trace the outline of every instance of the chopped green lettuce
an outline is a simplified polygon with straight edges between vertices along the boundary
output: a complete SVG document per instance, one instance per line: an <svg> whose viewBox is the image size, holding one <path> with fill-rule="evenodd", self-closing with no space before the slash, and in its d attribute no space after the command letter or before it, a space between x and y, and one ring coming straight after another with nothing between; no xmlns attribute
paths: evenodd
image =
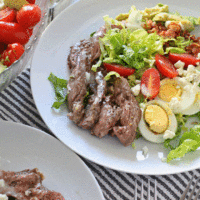
<svg viewBox="0 0 200 200"><path fill-rule="evenodd" d="M152 63L154 62L153 55L154 57L156 53L163 54L164 54L163 45L165 41L162 37L159 36L155 33L148 34L144 29L140 29L133 31L126 29L118 30L120 29L110 29L102 39L101 37L100 43L103 44L103 62L121 64L128 67L132 68L139 69L143 68L151 62Z"/></svg>
<svg viewBox="0 0 200 200"><path fill-rule="evenodd" d="M53 84L56 97L55 96L56 101L53 103L52 107L56 109L59 109L61 105L66 103L67 99L67 93L66 95L67 87L67 80L66 80L59 78L52 73L51 72L48 78L49 81Z"/></svg>
<svg viewBox="0 0 200 200"><path fill-rule="evenodd" d="M123 28L125 28L123 24L124 23L122 23L119 21L110 17L107 15L106 14L103 18L105 22L105 24L106 30L110 30L111 29L111 25L115 25L120 26Z"/></svg>
<svg viewBox="0 0 200 200"><path fill-rule="evenodd" d="M142 21L142 16L141 12L136 9L135 6L132 6L130 11L129 12L129 16L126 21L126 27L131 30L142 29L142 25L141 27Z"/></svg>
<svg viewBox="0 0 200 200"><path fill-rule="evenodd" d="M108 73L107 74L104 78L106 81L110 80L111 76L113 76L113 75L117 77L118 78L122 77L118 74L118 73L114 71L111 71Z"/></svg>
<svg viewBox="0 0 200 200"><path fill-rule="evenodd" d="M198 125L188 131L183 133L180 139L178 146L174 149L170 151L167 157L167 162L170 162L172 160L184 157L186 153L193 151L200 147L200 125Z"/></svg>
<svg viewBox="0 0 200 200"><path fill-rule="evenodd" d="M184 16L180 15L180 13L179 12L175 12L174 15L178 16L182 19L185 20L189 20L194 26L199 25L200 25L200 17L196 18L198 17L188 16Z"/></svg>

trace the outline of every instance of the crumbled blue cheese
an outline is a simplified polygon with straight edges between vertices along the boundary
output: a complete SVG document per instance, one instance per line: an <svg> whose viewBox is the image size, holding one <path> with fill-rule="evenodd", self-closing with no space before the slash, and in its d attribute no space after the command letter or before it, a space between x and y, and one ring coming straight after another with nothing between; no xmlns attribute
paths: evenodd
<svg viewBox="0 0 200 200"><path fill-rule="evenodd" d="M168 130L167 129L164 133L163 137L166 141L166 139L170 139L174 138L175 134L175 132Z"/></svg>
<svg viewBox="0 0 200 200"><path fill-rule="evenodd" d="M131 88L131 90L134 96L138 96L140 92L141 88L140 89L140 84L137 84L137 85Z"/></svg>
<svg viewBox="0 0 200 200"><path fill-rule="evenodd" d="M177 97L173 97L169 103L168 103L170 108L175 112L178 113L180 109L181 105L180 102Z"/></svg>
<svg viewBox="0 0 200 200"><path fill-rule="evenodd" d="M0 194L0 200L8 200L8 197L4 194Z"/></svg>
<svg viewBox="0 0 200 200"><path fill-rule="evenodd" d="M179 60L179 61L174 64L175 67L179 69L180 68L182 68L182 70L185 65L185 63Z"/></svg>

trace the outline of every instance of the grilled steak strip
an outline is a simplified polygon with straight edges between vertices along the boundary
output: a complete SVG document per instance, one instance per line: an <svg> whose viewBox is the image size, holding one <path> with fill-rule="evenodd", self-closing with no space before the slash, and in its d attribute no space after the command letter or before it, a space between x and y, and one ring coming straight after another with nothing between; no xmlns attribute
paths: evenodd
<svg viewBox="0 0 200 200"><path fill-rule="evenodd" d="M119 120L120 116L121 110L118 106L118 109L116 106L112 106L111 101L111 96L107 96L105 100L102 105L101 110L100 117L99 115L99 120L95 125L93 129L91 130L91 134L92 134L100 138L101 138L108 134L111 129L112 131L112 129L118 120Z"/></svg>
<svg viewBox="0 0 200 200"><path fill-rule="evenodd" d="M59 193L52 191L49 190L42 185L42 181L44 180L44 177L42 173L38 172L36 168L31 170L29 169L18 172L6 171L0 170L0 179L3 179L5 183L5 186L3 187L0 186L0 194L5 194L9 197L13 197L17 199L18 200L32 200L36 199L45 200L64 200L64 197Z"/></svg>
<svg viewBox="0 0 200 200"><path fill-rule="evenodd" d="M78 58L83 50L84 51L85 51L88 58L88 62L87 66L86 71L90 71L91 67L91 63L96 59L100 57L101 54L99 42L99 37L103 37L105 35L106 31L105 27L103 25L93 36L87 40L82 40L78 43L71 47L70 52L68 58L68 65L71 70L72 71L78 64Z"/></svg>
<svg viewBox="0 0 200 200"><path fill-rule="evenodd" d="M84 109L83 100L87 92L87 87L86 74L86 69L87 59L86 52L84 51L82 51L80 56L78 58L78 65L74 68L72 72L67 86L68 92L68 107L71 112L71 113L68 114L69 118L76 123L76 124L80 122L84 115Z"/></svg>
<svg viewBox="0 0 200 200"><path fill-rule="evenodd" d="M136 136L136 130L139 122L141 118L142 113L137 101L134 97L132 93L129 85L127 80L124 78L120 78L122 79L116 79L115 83L114 84L114 89L115 103L120 106L120 107L122 111L121 113L119 123L120 121L121 126L115 126L113 129L114 135L116 135L124 146L128 146L132 143Z"/></svg>
<svg viewBox="0 0 200 200"><path fill-rule="evenodd" d="M99 37L103 37L105 33L105 28L101 27L93 37L88 40L83 40L79 43L73 46L68 57L68 64L72 72L71 73L70 79L67 86L68 90L68 105L70 112L68 116L74 123L79 124L83 118L85 111L83 103L84 98L87 92L87 87L88 83L86 79L86 72L90 72L91 67L94 60L100 56L100 48L99 43L98 41ZM84 122L82 126L87 128L88 127L92 126L92 122L90 122L90 125L85 123ZM87 116L88 118L88 113Z"/></svg>
<svg viewBox="0 0 200 200"><path fill-rule="evenodd" d="M97 85L97 90L95 96L94 94L92 98L93 103L89 106L85 113L85 115L83 119L79 125L81 127L85 129L89 129L92 128L98 119L99 117L100 109L102 101L105 95L106 87L106 81L105 81L102 73L101 72L97 72L96 74L96 78L95 78Z"/></svg>

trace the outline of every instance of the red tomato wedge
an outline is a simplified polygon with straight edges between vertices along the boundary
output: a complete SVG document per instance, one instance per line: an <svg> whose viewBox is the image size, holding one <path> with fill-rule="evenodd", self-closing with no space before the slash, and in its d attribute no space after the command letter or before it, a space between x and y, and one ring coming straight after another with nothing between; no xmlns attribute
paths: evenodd
<svg viewBox="0 0 200 200"><path fill-rule="evenodd" d="M157 68L161 74L167 77L172 78L176 77L178 74L178 73L175 68L173 64L171 63L169 59L162 55L158 54L156 54L155 59L155 64Z"/></svg>
<svg viewBox="0 0 200 200"><path fill-rule="evenodd" d="M2 53L1 57L1 61L4 65L9 66L12 64L21 57L24 52L24 48L21 44L17 43L12 43L14 44L9 44L6 50Z"/></svg>
<svg viewBox="0 0 200 200"><path fill-rule="evenodd" d="M15 10L8 7L6 8L5 9L0 11L0 21L9 22L13 22L16 16L16 11Z"/></svg>
<svg viewBox="0 0 200 200"><path fill-rule="evenodd" d="M18 22L22 27L27 28L31 28L33 27L40 21L41 17L41 10L39 6L34 4L28 4L24 5L17 13L17 16L16 17Z"/></svg>
<svg viewBox="0 0 200 200"><path fill-rule="evenodd" d="M120 73L120 76L126 77L132 75L135 71L135 69L125 67L121 65L117 64L115 64L103 63L103 64L107 71L114 71L118 73L119 75Z"/></svg>
<svg viewBox="0 0 200 200"><path fill-rule="evenodd" d="M153 68L149 68L151 69L147 69L143 74L141 80L141 93L148 99L153 99L158 95L160 86L160 75L157 69Z"/></svg>
<svg viewBox="0 0 200 200"><path fill-rule="evenodd" d="M170 53L169 56L169 60L173 63L175 63L179 61L179 60L185 63L185 67L186 67L191 64L192 65L196 65L199 61L200 63L200 59L198 59L192 55L190 54L185 54L187 53L182 54Z"/></svg>

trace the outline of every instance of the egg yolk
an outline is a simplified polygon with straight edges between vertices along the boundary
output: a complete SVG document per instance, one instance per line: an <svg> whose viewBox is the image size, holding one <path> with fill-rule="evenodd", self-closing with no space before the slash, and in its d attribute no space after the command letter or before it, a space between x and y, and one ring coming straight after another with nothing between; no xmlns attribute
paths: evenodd
<svg viewBox="0 0 200 200"><path fill-rule="evenodd" d="M157 105L149 105L145 110L144 116L145 120L149 126L149 128L153 131L157 133L163 133L167 128L169 124L169 121L168 116L165 110L159 106Z"/></svg>
<svg viewBox="0 0 200 200"><path fill-rule="evenodd" d="M174 80L167 80L166 83L165 83L160 86L159 95L158 93L159 98L167 102L170 102L173 97L177 97L179 99L182 94L182 90Z"/></svg>

